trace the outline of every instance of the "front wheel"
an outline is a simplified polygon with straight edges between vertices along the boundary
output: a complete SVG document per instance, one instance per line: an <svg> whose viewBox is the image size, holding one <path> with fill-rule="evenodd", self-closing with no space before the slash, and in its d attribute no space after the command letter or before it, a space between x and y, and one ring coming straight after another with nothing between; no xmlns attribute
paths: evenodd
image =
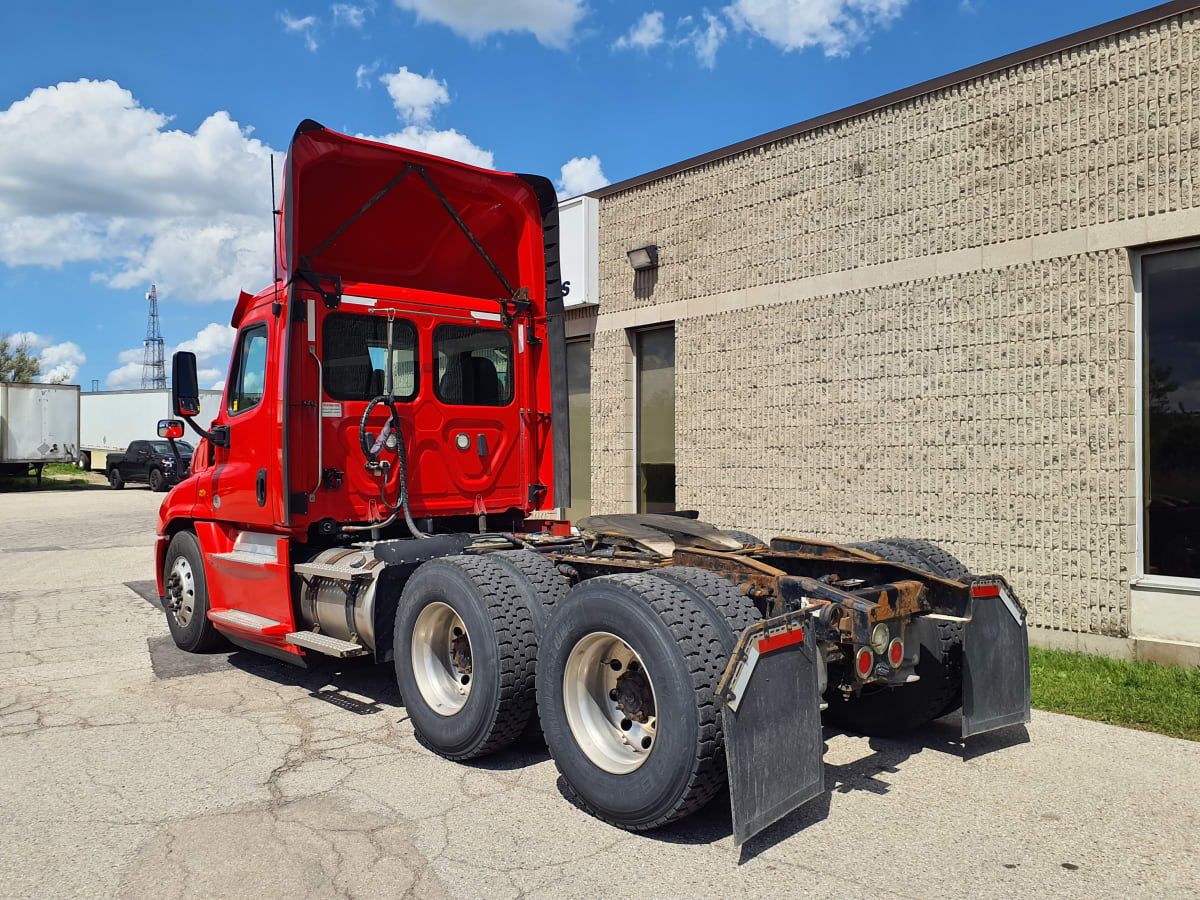
<svg viewBox="0 0 1200 900"><path fill-rule="evenodd" d="M724 663L722 640L709 615L681 589L665 579L643 574L598 577L574 588L552 615L538 652L537 697L542 728L553 759L573 795L592 815L632 832L656 828L689 815L707 803L725 784L724 748L715 689Z"/></svg>
<svg viewBox="0 0 1200 900"><path fill-rule="evenodd" d="M177 646L188 652L203 652L217 648L223 643L223 638L208 618L209 603L203 557L198 541L193 533L183 530L173 538L168 548L164 563L164 609L171 634Z"/></svg>
<svg viewBox="0 0 1200 900"><path fill-rule="evenodd" d="M165 477L160 469L155 468L150 470L148 479L151 490L155 492L164 492L167 488L167 482Z"/></svg>
<svg viewBox="0 0 1200 900"><path fill-rule="evenodd" d="M108 479L112 489L119 490L123 488L125 483L119 471L115 466L108 471Z"/></svg>

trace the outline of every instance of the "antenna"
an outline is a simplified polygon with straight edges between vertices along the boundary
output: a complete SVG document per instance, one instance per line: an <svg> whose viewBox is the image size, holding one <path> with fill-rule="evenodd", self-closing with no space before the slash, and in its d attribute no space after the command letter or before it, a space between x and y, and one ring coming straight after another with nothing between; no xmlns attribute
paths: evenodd
<svg viewBox="0 0 1200 900"><path fill-rule="evenodd" d="M146 336L144 342L144 355L141 385L143 389L159 389L166 388L164 349L164 342L160 331L156 285L152 284L150 291L145 295L149 303L149 310Z"/></svg>

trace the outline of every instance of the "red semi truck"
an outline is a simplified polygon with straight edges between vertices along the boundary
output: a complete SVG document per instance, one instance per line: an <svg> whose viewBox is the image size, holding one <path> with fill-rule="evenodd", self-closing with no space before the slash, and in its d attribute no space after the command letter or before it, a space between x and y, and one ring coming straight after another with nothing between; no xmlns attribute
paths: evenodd
<svg viewBox="0 0 1200 900"><path fill-rule="evenodd" d="M1026 613L1002 576L975 576L949 554L922 540L894 539L851 545L721 531L690 514L593 516L568 529L528 517L562 504L569 492L564 339L555 193L547 178L494 172L335 133L305 120L290 144L276 229L274 282L256 294L242 293L230 318L237 334L220 415L202 428L194 356L180 352L173 359L173 407L200 436L188 477L169 492L160 510L155 562L168 625L179 647L198 652L225 640L302 667L331 655L391 664L418 739L444 758L467 761L501 749L537 724L568 787L588 811L624 829L644 830L678 820L729 786L736 840L740 842L823 791L821 718L866 733L896 733L962 708L963 736L1029 720ZM159 434L173 440L184 434L181 420L163 420Z"/></svg>

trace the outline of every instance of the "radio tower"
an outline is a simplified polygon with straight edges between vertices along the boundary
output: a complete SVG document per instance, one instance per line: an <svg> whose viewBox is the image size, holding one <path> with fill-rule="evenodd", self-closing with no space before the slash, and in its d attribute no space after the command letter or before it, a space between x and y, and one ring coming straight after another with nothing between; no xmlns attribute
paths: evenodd
<svg viewBox="0 0 1200 900"><path fill-rule="evenodd" d="M166 388L164 352L164 343L160 329L156 290L156 286L152 284L151 289L146 295L149 305L149 311L146 336L144 342L144 359L141 385L143 389Z"/></svg>

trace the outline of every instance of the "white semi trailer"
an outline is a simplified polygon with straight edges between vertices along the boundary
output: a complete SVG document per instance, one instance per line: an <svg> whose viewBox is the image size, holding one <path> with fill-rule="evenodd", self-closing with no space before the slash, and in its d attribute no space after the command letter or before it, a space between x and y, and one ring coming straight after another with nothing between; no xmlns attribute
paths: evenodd
<svg viewBox="0 0 1200 900"><path fill-rule="evenodd" d="M74 463L78 459L80 440L80 389L78 385L0 382L0 474L21 476L34 473L40 482L43 467L49 463Z"/></svg>
<svg viewBox="0 0 1200 900"><path fill-rule="evenodd" d="M80 445L79 464L81 468L105 471L108 453L123 453L132 441L157 438L157 424L160 419L170 418L170 389L147 389L82 393L80 403ZM200 413L196 420L205 424L216 418L220 406L222 390L205 390L200 392Z"/></svg>

